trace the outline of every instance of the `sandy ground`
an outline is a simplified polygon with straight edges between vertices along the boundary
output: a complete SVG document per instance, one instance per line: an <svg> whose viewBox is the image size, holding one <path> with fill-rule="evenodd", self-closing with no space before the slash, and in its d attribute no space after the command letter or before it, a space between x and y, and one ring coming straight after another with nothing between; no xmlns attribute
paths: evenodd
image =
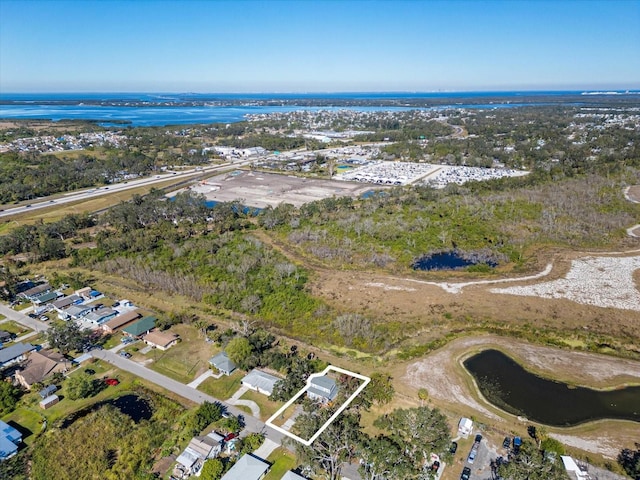
<svg viewBox="0 0 640 480"><path fill-rule="evenodd" d="M468 415L480 415L505 428L515 420L525 425L527 419L518 419L491 406L479 395L469 375L460 364L465 357L484 348L499 347L537 373L561 380L568 380L589 386L614 387L629 383L640 383L640 362L581 352L567 351L520 342L507 338L489 335L458 339L425 358L408 365L402 380L416 390L424 386L436 403L463 405L469 408ZM626 438L639 428L632 422L614 422L622 426L610 433L607 428L604 433L599 431L572 432L582 427L571 429L549 429L550 435L566 444L586 451L612 458L634 437Z"/></svg>

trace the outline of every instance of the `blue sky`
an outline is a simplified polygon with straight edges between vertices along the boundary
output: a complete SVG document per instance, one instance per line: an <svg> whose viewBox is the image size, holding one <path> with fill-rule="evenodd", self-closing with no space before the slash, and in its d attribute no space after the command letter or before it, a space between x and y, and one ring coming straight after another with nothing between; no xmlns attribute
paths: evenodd
<svg viewBox="0 0 640 480"><path fill-rule="evenodd" d="M484 90L640 88L640 0L528 1L259 1L56 1L0 0L0 92L70 92L74 91L165 92L275 92Z"/></svg>

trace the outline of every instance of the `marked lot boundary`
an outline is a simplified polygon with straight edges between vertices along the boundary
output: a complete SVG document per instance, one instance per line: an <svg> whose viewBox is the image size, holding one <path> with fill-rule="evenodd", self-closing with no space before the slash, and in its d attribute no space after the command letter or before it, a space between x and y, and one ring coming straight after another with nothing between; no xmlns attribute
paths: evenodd
<svg viewBox="0 0 640 480"><path fill-rule="evenodd" d="M371 380L370 378L341 368L330 365L319 373L311 374L307 380L307 385L304 387L266 421L266 425L291 438L301 443L306 446L310 446L323 432L349 405L365 388ZM363 382L356 390L320 428L310 439L306 440L292 433L273 423L273 421L281 415L299 398L307 392L311 385L311 379L324 376L330 371L334 371L343 374L362 380Z"/></svg>

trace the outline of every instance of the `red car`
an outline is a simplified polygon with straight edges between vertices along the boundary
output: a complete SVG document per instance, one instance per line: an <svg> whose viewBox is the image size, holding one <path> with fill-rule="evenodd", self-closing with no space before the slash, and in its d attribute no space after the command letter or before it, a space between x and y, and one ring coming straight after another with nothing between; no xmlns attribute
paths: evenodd
<svg viewBox="0 0 640 480"><path fill-rule="evenodd" d="M228 435L224 437L224 441L227 442L237 437L238 437L238 433L229 433Z"/></svg>
<svg viewBox="0 0 640 480"><path fill-rule="evenodd" d="M119 382L117 379L113 378L107 378L106 380L105 378L105 383L110 386L116 386L120 383Z"/></svg>

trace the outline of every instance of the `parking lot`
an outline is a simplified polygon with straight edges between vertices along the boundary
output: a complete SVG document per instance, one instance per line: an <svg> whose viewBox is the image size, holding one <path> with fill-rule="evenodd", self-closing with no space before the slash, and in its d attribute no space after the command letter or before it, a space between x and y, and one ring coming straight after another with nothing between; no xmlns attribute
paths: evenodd
<svg viewBox="0 0 640 480"><path fill-rule="evenodd" d="M455 456L455 461L448 467L454 471L450 478L459 479L464 467L468 467L472 470L469 480L493 480L490 462L500 456L506 456L506 451L500 446L490 444L486 438L482 439L478 448L476 456L472 464L467 461L474 439L473 435L469 441L460 440L458 450Z"/></svg>

